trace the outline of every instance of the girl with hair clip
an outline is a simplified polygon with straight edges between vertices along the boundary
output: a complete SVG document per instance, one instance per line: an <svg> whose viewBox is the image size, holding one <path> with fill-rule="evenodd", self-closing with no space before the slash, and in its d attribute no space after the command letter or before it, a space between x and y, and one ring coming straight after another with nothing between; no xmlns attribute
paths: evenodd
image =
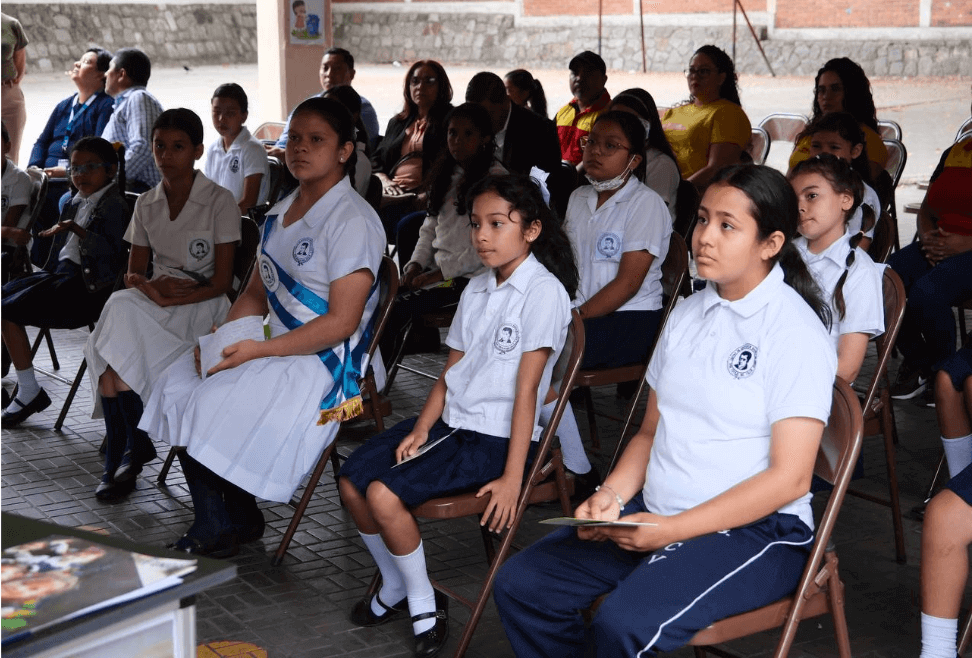
<svg viewBox="0 0 972 658"><path fill-rule="evenodd" d="M645 145L645 156L643 182L663 198L673 220L675 216L677 192L681 177L675 156L665 135L654 100L648 92L640 88L633 88L621 92L613 98L607 109L611 111L629 112L639 118L646 134Z"/></svg>
<svg viewBox="0 0 972 658"><path fill-rule="evenodd" d="M852 116L862 131L866 141L866 154L868 158L868 171L864 181L876 180L887 164L888 154L879 132L876 116L876 111L869 80L862 67L847 57L830 59L818 72L815 80L811 124L827 115L837 112L847 112ZM797 140L788 165L792 169L799 162L813 155L806 131Z"/></svg>
<svg viewBox="0 0 972 658"><path fill-rule="evenodd" d="M380 293L377 280L385 239L376 213L351 187L347 173L355 168L353 126L350 113L336 100L314 96L300 104L292 115L286 149L287 166L299 183L299 188L274 206L266 217L259 259L246 287L227 315L227 328L235 340L220 351L221 360L202 374L199 349L186 351L154 385L140 426L152 436L188 449L179 455L192 498L195 519L185 534L168 547L191 554L227 557L237 553L239 544L257 540L264 534L264 520L255 497L286 503L336 435L341 422L362 412L358 383ZM263 318L269 314L270 337L264 340Z"/></svg>
<svg viewBox="0 0 972 658"><path fill-rule="evenodd" d="M738 78L732 59L721 49L713 45L704 45L695 52L685 72L690 92L690 100L668 110L662 120L666 136L675 154L682 176L702 190L722 167L738 163L751 137L751 124L741 105L737 84Z"/></svg>
<svg viewBox="0 0 972 658"><path fill-rule="evenodd" d="M662 332L646 378L650 387L645 420L598 491L578 507L574 515L582 519L619 520L642 525L559 529L508 560L498 574L493 592L504 628L518 658L537 656L644 656L678 648L711 622L774 602L795 589L814 539L809 489L818 447L830 409L837 360L824 326L830 314L792 240L797 232L797 197L782 174L765 166L741 165L722 170L705 191L693 237L693 252L708 287L677 304ZM580 612L605 593L589 630Z"/></svg>
<svg viewBox="0 0 972 658"><path fill-rule="evenodd" d="M163 111L152 128L152 151L163 180L154 188L139 196L124 239L132 245L125 277L126 289L111 294L84 349L96 409L104 414L106 429L105 471L94 495L101 500L117 499L132 492L143 465L156 457L156 451L149 437L137 427L143 411L143 404L158 376L202 334L224 317L229 304L225 294L232 284L235 247L240 238L240 214L232 193L216 184L193 167L204 152L201 118L186 108ZM145 277L151 259L153 278Z"/></svg>
<svg viewBox="0 0 972 658"><path fill-rule="evenodd" d="M848 222L848 231L852 234L864 232L859 246L866 251L872 242L877 221L882 209L882 202L872 186L867 156L867 146L863 133L852 116L844 112L836 112L824 116L809 125L803 134L809 139L809 152L811 157L824 153L829 153L851 164L863 184L863 197Z"/></svg>
<svg viewBox="0 0 972 658"><path fill-rule="evenodd" d="M465 289L447 339L450 350L447 362L420 414L369 440L348 458L338 479L341 496L382 575L380 592L355 604L350 620L361 627L385 623L406 610L410 611L417 658L433 656L443 647L448 631L447 597L434 591L428 576L420 532L409 508L436 497L478 490L477 496L491 495L481 522L495 532L510 527L535 438L539 438L538 416L544 393L550 391L552 370L565 343L570 317L570 300L578 280L569 241L543 201L535 182L524 176L489 176L470 189L472 241L487 271L472 279Z"/></svg>
<svg viewBox="0 0 972 658"><path fill-rule="evenodd" d="M508 172L494 157L493 129L488 112L477 103L464 103L451 111L447 118L447 150L439 156L430 176L429 205L427 213L408 216L402 220L398 241L400 258L405 259L401 286L408 291L398 296L381 341L382 354L390 357L396 354L408 326L418 317L456 303L471 277L483 269L483 264L469 238L469 210L468 192L475 183L489 175L501 175ZM416 326L411 335L417 342L438 348L438 329L431 329L429 338L422 340L417 335L424 328ZM416 238L405 238L409 223L419 223Z"/></svg>
<svg viewBox="0 0 972 658"><path fill-rule="evenodd" d="M795 243L820 288L830 300L831 322L830 333L836 347L838 359L837 375L850 383L854 382L860 370L870 338L884 332L883 266L877 266L860 246L864 234L848 230L848 223L863 198L863 184L848 162L826 153L798 163L789 178L798 199L800 216L799 227L800 237L796 238Z"/></svg>
<svg viewBox="0 0 972 658"><path fill-rule="evenodd" d="M507 73L504 80L508 95L511 101L517 105L525 107L543 118L548 120L547 102L541 82L532 76L530 72L524 69L516 69Z"/></svg>

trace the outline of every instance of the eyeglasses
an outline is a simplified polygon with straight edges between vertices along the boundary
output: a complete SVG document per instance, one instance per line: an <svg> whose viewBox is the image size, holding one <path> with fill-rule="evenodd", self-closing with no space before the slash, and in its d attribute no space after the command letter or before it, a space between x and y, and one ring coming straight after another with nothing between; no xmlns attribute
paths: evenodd
<svg viewBox="0 0 972 658"><path fill-rule="evenodd" d="M815 87L815 95L822 95L829 91L832 93L843 93L843 85L839 83L835 83L829 86L823 85L819 85Z"/></svg>
<svg viewBox="0 0 972 658"><path fill-rule="evenodd" d="M631 151L630 147L617 143L607 142L588 136L583 136L579 138L580 148L585 150L588 148L595 150L604 155L611 156L620 149Z"/></svg>
<svg viewBox="0 0 972 658"><path fill-rule="evenodd" d="M95 163L80 165L74 165L67 168L67 170L71 176L79 176L103 167L107 168L111 166L109 163Z"/></svg>
<svg viewBox="0 0 972 658"><path fill-rule="evenodd" d="M683 72L687 78L694 76L701 78L706 77L716 72L716 69L706 68L690 68L684 69Z"/></svg>
<svg viewBox="0 0 972 658"><path fill-rule="evenodd" d="M418 86L422 84L434 85L438 82L437 77L432 76L424 77L417 76L413 76L410 80L410 85L414 86Z"/></svg>

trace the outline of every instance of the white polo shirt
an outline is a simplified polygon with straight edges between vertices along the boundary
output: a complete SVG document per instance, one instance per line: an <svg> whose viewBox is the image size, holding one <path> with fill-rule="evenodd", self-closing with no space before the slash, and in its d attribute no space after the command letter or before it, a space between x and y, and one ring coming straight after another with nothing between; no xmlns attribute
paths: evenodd
<svg viewBox="0 0 972 658"><path fill-rule="evenodd" d="M870 229L864 233L866 238L873 239L876 226L882 211L880 199L874 189L865 183L864 186L864 195L862 203L870 206L874 212L874 222ZM848 223L848 231L852 236L861 231L863 223L863 212L860 205L855 211Z"/></svg>
<svg viewBox="0 0 972 658"><path fill-rule="evenodd" d="M837 360L825 326L798 294L784 282L782 268L777 264L763 281L745 297L732 303L721 298L710 281L707 288L677 304L664 328L648 369L647 382L656 392L660 417L649 461L643 493L648 509L662 515L674 515L711 499L770 466L771 425L789 417L807 417L828 421ZM778 510L798 516L812 529L813 521L809 493Z"/></svg>
<svg viewBox="0 0 972 658"><path fill-rule="evenodd" d="M798 235L794 243L807 265L820 289L823 297L829 304L832 316L830 334L836 350L841 334L860 333L876 336L884 332L883 272L885 265L876 265L866 252L858 247L855 251L855 259L842 288L845 305L845 318L841 320L832 297L839 279L845 270L847 257L850 251L850 238L857 233L847 232L820 254L810 253L806 238Z"/></svg>
<svg viewBox="0 0 972 658"><path fill-rule="evenodd" d="M231 193L196 170L189 198L177 217L170 221L167 199L161 183L138 197L133 216L123 239L134 246L148 246L153 252L153 275L182 276L175 270L184 269L196 272L208 278L215 274L215 245L239 242L241 235L241 221L238 207Z"/></svg>
<svg viewBox="0 0 972 658"><path fill-rule="evenodd" d="M31 190L32 185L29 175L6 157L6 168L2 175L2 214L0 218L5 218L7 210L12 207L22 206L29 206ZM21 214L17 228L24 228L30 220L30 208L28 207Z"/></svg>
<svg viewBox="0 0 972 658"><path fill-rule="evenodd" d="M640 288L618 311L656 310L662 307L661 265L667 255L672 227L671 216L664 202L658 194L632 176L624 185L600 207L596 209L597 195L592 186L586 185L575 190L570 197L564 226L573 247L581 282L573 305L578 306L586 302L617 276L623 252L645 250L655 257Z"/></svg>
<svg viewBox="0 0 972 658"><path fill-rule="evenodd" d="M465 353L449 370L445 378L447 390L442 420L450 426L502 437L510 436L517 373L522 353L550 347L553 351L545 366L537 393L538 404L534 416L533 440L539 438L542 429L537 425L541 403L550 385L553 368L564 346L570 319L570 300L562 284L531 253L502 285L497 286L495 273L492 269L473 278L463 292L446 341L448 347Z"/></svg>
<svg viewBox="0 0 972 658"><path fill-rule="evenodd" d="M268 194L269 176L268 156L261 142L255 139L244 126L228 150L224 150L221 135L207 147L203 170L208 178L231 192L238 203L243 197L245 179L250 175L263 174L257 204L264 203Z"/></svg>

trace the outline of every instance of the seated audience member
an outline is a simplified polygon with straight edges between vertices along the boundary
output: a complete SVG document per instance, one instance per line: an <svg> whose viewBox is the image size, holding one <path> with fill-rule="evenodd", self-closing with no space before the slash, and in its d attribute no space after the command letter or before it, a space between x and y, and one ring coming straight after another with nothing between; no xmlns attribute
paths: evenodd
<svg viewBox="0 0 972 658"><path fill-rule="evenodd" d="M10 157L14 164L19 164L19 155L27 114L24 95L20 84L26 72L26 47L29 42L20 21L5 13L0 13L2 25L2 76L0 114L3 123L7 125L12 147Z"/></svg>
<svg viewBox="0 0 972 658"><path fill-rule="evenodd" d="M361 412L361 400L357 385L369 329L379 298L377 278L384 247L383 231L374 210L351 187L346 173L355 166L352 116L337 100L313 97L300 104L293 113L286 153L287 164L299 183L299 189L281 201L266 215L259 266L227 315L227 321L256 320L260 339L240 341L223 349L221 360L200 380L200 364L192 349L184 351L153 387L141 426L152 436L187 449L179 454L192 498L195 518L190 528L169 547L190 554L226 557L236 553L239 544L260 539L266 527L255 497L286 503L337 433L341 422ZM262 319L269 314L270 339L263 339Z"/></svg>
<svg viewBox="0 0 972 658"><path fill-rule="evenodd" d="M965 347L947 359L936 376L935 389L936 408L950 477L945 489L933 498L926 507L922 535L921 564L921 629L922 644L920 658L955 658L957 651L958 621L963 595L969 572L968 549L972 541L972 426L968 411L972 405L972 351Z"/></svg>
<svg viewBox="0 0 972 658"><path fill-rule="evenodd" d="M619 111L631 113L638 117L645 131L645 154L643 182L663 198L673 220L676 212L677 191L681 178L675 156L666 138L653 97L642 88L633 88L624 91L615 96L608 107L608 111Z"/></svg>
<svg viewBox="0 0 972 658"><path fill-rule="evenodd" d="M322 58L319 74L322 92L317 96L322 96L331 89L342 86L351 86L355 76L354 57L348 50L337 47L332 47L326 50ZM361 120L367 132L367 143L372 150L377 147L380 134L380 129L376 111L370 102L366 98L359 96L361 103ZM292 113L288 118L282 133L275 145L267 147L269 155L284 159L289 125L292 118Z"/></svg>
<svg viewBox="0 0 972 658"><path fill-rule="evenodd" d="M446 145L444 119L452 107L453 90L445 70L440 63L433 60L421 60L414 63L406 73L403 92L404 108L389 121L383 138L375 153L373 161L374 171L382 183L383 191L381 218L390 242L394 241L398 222L405 214L423 209L427 202L424 183L433 163Z"/></svg>
<svg viewBox="0 0 972 658"><path fill-rule="evenodd" d="M607 78L605 61L598 55L590 51L583 51L572 58L569 64L570 75L569 82L573 99L558 111L555 120L560 146L562 160L580 168L583 155L579 143L580 138L588 134L595 120L607 107L611 98L605 87Z"/></svg>
<svg viewBox="0 0 972 658"><path fill-rule="evenodd" d="M887 262L903 280L908 297L904 316L896 345L904 357L890 394L896 399L910 399L923 392L934 369L956 350L956 324L952 309L954 305L972 297L972 136L953 145L945 151L934 173L918 214L918 240L904 247L890 256Z"/></svg>
<svg viewBox="0 0 972 658"><path fill-rule="evenodd" d="M544 119L548 119L547 102L542 85L539 80L534 78L526 69L516 69L506 74L504 78L504 84L508 95L512 102L518 106L526 108Z"/></svg>
<svg viewBox="0 0 972 658"><path fill-rule="evenodd" d="M361 97L352 87L346 85L334 87L323 93L322 97L334 99L341 103L351 114L355 129L355 167L348 172L352 186L363 198L367 198L372 172L370 159L371 151L368 141L368 134L362 122L361 113Z"/></svg>
<svg viewBox="0 0 972 658"><path fill-rule="evenodd" d="M114 110L101 136L110 142L121 142L125 147L125 167L128 191L144 192L157 185L162 177L154 161L151 141L153 125L162 111L162 105L145 89L151 74L151 63L146 54L137 48L122 48L116 52L111 60L106 76L105 92L114 98Z"/></svg>
<svg viewBox="0 0 972 658"><path fill-rule="evenodd" d="M848 112L856 119L866 139L866 153L869 159L869 173L866 180L876 180L887 164L888 154L878 130L875 107L869 80L860 65L845 57L830 60L818 71L815 81L811 123L833 112ZM790 168L811 155L811 151L808 137L806 133L797 140L789 161Z"/></svg>
<svg viewBox="0 0 972 658"><path fill-rule="evenodd" d="M848 225L863 200L863 183L849 163L829 154L821 154L799 163L789 177L798 199L800 215L799 234L795 243L830 308L830 332L838 358L837 375L852 384L857 377L867 350L868 340L884 332L883 276L884 266L877 266L859 245L863 235L860 231L852 232Z"/></svg>
<svg viewBox="0 0 972 658"><path fill-rule="evenodd" d="M115 181L119 160L113 146L100 137L84 137L76 142L71 152L69 169L73 186L79 190L70 204L66 205L60 221L43 233L45 237L56 237L43 270L4 284L2 291L2 341L10 354L18 378L18 394L2 413L4 427L12 427L51 404L51 400L35 378L26 326L56 329L74 329L96 322L120 272L124 270L127 251L122 240L130 218L130 210Z"/></svg>
<svg viewBox="0 0 972 658"><path fill-rule="evenodd" d="M712 622L777 601L796 588L814 540L809 488L821 437L830 412L837 359L824 326L827 305L817 297L811 276L791 241L797 230L797 202L791 186L780 173L767 167L741 165L721 170L704 193L693 238L693 254L709 287L676 305L660 336L647 377L650 387L645 420L598 491L576 509L575 517L642 523L639 527L561 528L508 559L498 574L493 595L506 633L518 658L538 656L615 658L675 650ZM606 593L588 629L581 612Z"/></svg>
<svg viewBox="0 0 972 658"><path fill-rule="evenodd" d="M239 209L231 193L194 169L194 162L203 156L203 128L200 118L187 108L176 108L161 113L150 134L155 161L162 173L162 183L139 197L124 239L132 245L124 289L111 294L84 349L94 405L104 412L106 435L104 473L94 493L99 500L115 500L133 491L142 466L157 456L150 438L137 427L146 397L162 371L224 317L229 305L226 294L232 284L235 248L241 234ZM145 277L150 259L154 270L151 281Z"/></svg>
<svg viewBox="0 0 972 658"><path fill-rule="evenodd" d="M733 61L724 51L713 45L704 45L695 52L686 71L691 100L684 104L669 109L662 119L665 133L676 157L682 176L703 191L710 180L721 168L738 162L751 137L751 123L741 107L737 85L737 76Z"/></svg>
<svg viewBox="0 0 972 658"><path fill-rule="evenodd" d="M212 120L219 137L210 144L206 151L203 172L210 180L230 191L236 200L241 215L246 215L251 207L264 203L266 199L269 180L269 167L266 153L261 142L253 137L245 125L248 114L248 98L243 88L233 82L218 86L211 100Z"/></svg>
<svg viewBox="0 0 972 658"><path fill-rule="evenodd" d="M511 102L502 79L496 74L489 72L479 72L472 78L467 86L465 97L466 102L478 104L487 110L491 119L497 158L512 173L529 174L534 166L548 173L555 171L560 163L559 143L554 125L550 121L542 119L535 114Z"/></svg>
<svg viewBox="0 0 972 658"><path fill-rule="evenodd" d="M2 282L6 283L13 253L17 246L29 244L30 234L24 229L30 218L29 206L32 184L29 175L14 164L8 155L13 147L6 125L2 123L2 147L3 151L2 174L2 206L0 220L2 227L3 253Z"/></svg>

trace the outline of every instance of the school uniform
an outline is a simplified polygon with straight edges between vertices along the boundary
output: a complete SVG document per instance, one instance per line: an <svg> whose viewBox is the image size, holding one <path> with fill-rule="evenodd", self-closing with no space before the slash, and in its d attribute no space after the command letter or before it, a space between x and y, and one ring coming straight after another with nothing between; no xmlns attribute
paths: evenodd
<svg viewBox="0 0 972 658"><path fill-rule="evenodd" d="M98 377L110 366L129 387L144 399L156 378L201 335L208 333L214 323L221 321L230 306L227 297L221 295L205 301L162 308L134 287L111 294L84 349L92 395L95 418L101 413L97 392ZM239 211L232 194L197 171L185 206L175 220L170 220L167 199L161 183L139 197L124 239L134 246L148 247L152 253L154 278L164 275L190 278L179 269L189 270L210 279L216 271L215 251L218 244L237 243L241 236Z"/></svg>
<svg viewBox="0 0 972 658"><path fill-rule="evenodd" d="M500 569L493 594L516 656L580 656L591 643L598 657L644 656L681 647L698 631L716 620L768 604L792 592L799 579L813 540L813 519L809 492L755 523L679 542L650 553L625 552L612 542L582 542L571 528L561 528L512 558ZM828 419L837 360L823 325L797 293L785 284L779 264L743 299L731 302L720 298L713 284L676 306L662 333L646 379L656 392L660 419L654 437L643 490L625 505L622 516L644 510L667 517L694 508L769 467L772 424L789 417ZM602 594L609 594L594 618L592 634L587 637L580 612Z"/></svg>
<svg viewBox="0 0 972 658"><path fill-rule="evenodd" d="M256 359L201 380L195 371L192 350L186 351L162 375L153 388L139 426L151 436L188 449L190 456L224 479L263 499L286 503L338 431L339 422L329 422L322 411L332 411L336 406L323 407L326 401L340 407L352 397L348 381L357 381L371 332L371 320L378 303L377 279L384 247L383 231L375 211L352 189L347 176L320 198L301 219L284 228L282 221L297 195L296 191L276 205L267 215L259 268L270 306L269 327L274 338L325 313L331 283L361 269L369 269L375 280L358 327L349 339L318 354ZM331 357L341 364L340 370L329 364Z"/></svg>
<svg viewBox="0 0 972 658"><path fill-rule="evenodd" d="M429 441L448 435L446 440L421 457L395 468L395 449L416 423L412 418L369 440L349 457L340 473L364 493L371 482L379 479L407 505L412 507L432 498L471 490L500 477L504 470L513 414L516 377L522 354L543 348L552 349L538 386L532 438L538 440L543 430L538 424L541 403L550 386L553 368L564 346L570 319L570 302L564 286L531 254L502 285L497 285L494 269L473 278L463 293L446 341L449 347L464 354L445 374L446 396L441 419L429 433Z"/></svg>
<svg viewBox="0 0 972 658"><path fill-rule="evenodd" d="M29 206L32 184L29 175L15 164L10 158L6 158L6 167L0 179L0 194L2 217L6 217L7 209L18 206ZM18 223L18 228L24 228L30 220L30 207L25 207Z"/></svg>
<svg viewBox="0 0 972 658"><path fill-rule="evenodd" d="M268 156L261 142L252 136L245 125L228 149L224 149L222 136L218 137L206 150L203 172L212 181L230 191L238 203L243 197L245 179L252 175L262 175L258 198L254 205L265 203L268 191L269 179Z"/></svg>
<svg viewBox="0 0 972 658"><path fill-rule="evenodd" d="M583 186L573 192L568 203L564 226L574 250L580 281L574 305L581 306L617 277L623 253L643 250L655 257L638 291L615 311L605 316L585 319L586 346L583 368L615 367L644 361L658 327L662 305L661 266L667 255L672 227L670 215L661 197L633 176L598 209L597 204L598 194L591 185Z"/></svg>
<svg viewBox="0 0 972 658"><path fill-rule="evenodd" d="M859 247L855 248L854 263L848 268L846 263L850 248L850 241L855 234L849 231L820 253L816 254L810 252L807 239L800 235L793 242L806 263L824 298L828 302L831 314L830 334L835 350L838 346L841 334L862 333L874 338L884 332L883 277L884 266L875 264L866 252ZM833 297L838 281L847 270L847 276L841 289L845 303L845 316L841 319Z"/></svg>
<svg viewBox="0 0 972 658"><path fill-rule="evenodd" d="M656 148L646 145L645 170L644 184L660 195L668 208L673 223L676 215L676 207L678 187L682 179L676 161Z"/></svg>
<svg viewBox="0 0 972 658"><path fill-rule="evenodd" d="M862 204L854 212L848 222L847 231L853 236L861 231L863 224L863 205L868 205L874 213L873 222L868 230L864 231L864 238L873 239L876 226L881 215L882 211L882 205L880 199L877 194L871 186L865 183L864 186L864 192Z"/></svg>

